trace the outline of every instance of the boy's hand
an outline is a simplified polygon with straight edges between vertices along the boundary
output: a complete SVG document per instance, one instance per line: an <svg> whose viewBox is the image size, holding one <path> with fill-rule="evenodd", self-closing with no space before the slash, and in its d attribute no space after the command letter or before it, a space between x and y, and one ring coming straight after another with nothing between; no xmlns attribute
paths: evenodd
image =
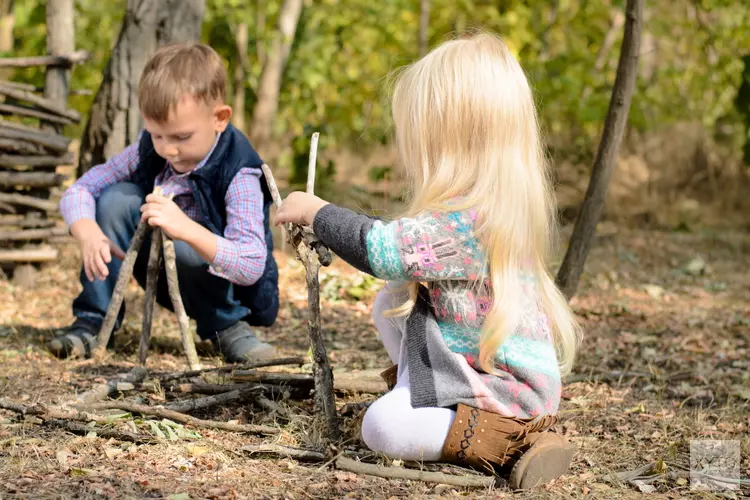
<svg viewBox="0 0 750 500"><path fill-rule="evenodd" d="M171 239L180 240L186 240L190 228L193 222L173 201L164 196L154 194L150 194L145 198L146 203L141 206L142 220L151 226L161 228Z"/></svg>
<svg viewBox="0 0 750 500"><path fill-rule="evenodd" d="M312 226L315 217L318 211L329 203L316 196L302 192L293 192L283 201L281 207L278 208L274 221L275 226L286 223L291 223L308 226Z"/></svg>
<svg viewBox="0 0 750 500"><path fill-rule="evenodd" d="M100 280L104 280L109 274L107 264L111 262L113 254L116 258L124 259L125 255L123 251L115 244L110 240L106 236L95 221L88 219L80 219L73 224L70 229L71 233L79 242L82 248L84 272L89 281Z"/></svg>

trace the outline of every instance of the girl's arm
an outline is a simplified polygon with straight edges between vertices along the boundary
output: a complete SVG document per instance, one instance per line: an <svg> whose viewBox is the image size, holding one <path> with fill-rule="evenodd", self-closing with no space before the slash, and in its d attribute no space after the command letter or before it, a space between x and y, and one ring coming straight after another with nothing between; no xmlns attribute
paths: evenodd
<svg viewBox="0 0 750 500"><path fill-rule="evenodd" d="M453 280L474 280L486 275L485 257L473 233L475 215L469 211L442 213L425 213L412 218L402 218L386 224L373 218L328 203L318 210L313 220L313 230L324 244L354 267L382 279L416 281Z"/></svg>

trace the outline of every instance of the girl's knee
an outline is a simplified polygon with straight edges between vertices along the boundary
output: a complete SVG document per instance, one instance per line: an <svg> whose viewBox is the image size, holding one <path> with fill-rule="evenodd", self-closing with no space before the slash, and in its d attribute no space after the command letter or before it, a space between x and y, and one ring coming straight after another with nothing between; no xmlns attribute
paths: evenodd
<svg viewBox="0 0 750 500"><path fill-rule="evenodd" d="M402 412L403 403L398 390L394 390L374 402L366 412L361 426L361 436L364 443L373 451L395 458L400 449L399 442L399 425L398 420ZM406 406L410 406L407 399Z"/></svg>

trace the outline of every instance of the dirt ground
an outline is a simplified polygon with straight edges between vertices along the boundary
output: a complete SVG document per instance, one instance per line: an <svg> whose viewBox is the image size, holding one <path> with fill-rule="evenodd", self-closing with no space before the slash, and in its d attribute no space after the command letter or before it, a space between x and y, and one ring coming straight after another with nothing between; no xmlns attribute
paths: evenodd
<svg viewBox="0 0 750 500"><path fill-rule="evenodd" d="M242 450L244 445L276 442L301 448L318 446L321 426L309 401L281 401L292 417L289 423L248 402L198 411L195 416L279 426L282 433L268 438L215 430L192 429L153 444L131 444L96 435L74 435L0 409L0 498L155 498L180 499L476 497L506 498L638 498L647 495L656 498L740 498L749 490L710 492L694 490L685 472L690 466L690 440L732 440L741 442L741 477L750 476L750 234L719 231L692 233L647 232L603 227L588 261L587 271L573 305L585 327L585 338L571 382L564 387L559 428L578 448L570 474L532 492L515 494L501 484L492 490L462 489L440 484L381 479L338 470L327 464L253 456ZM143 293L132 283L126 298L128 310L125 327L117 333L117 348L102 367L83 361L56 361L42 347L56 328L71 322L70 302L78 292L79 254L73 245L64 245L60 264L43 268L35 290L23 290L0 281L0 399L23 403L58 403L135 365ZM378 286L338 260L322 274L323 326L334 373L386 368L388 360L370 320L370 300ZM286 355L307 355L305 274L300 264L280 253L282 308L276 325L259 333L280 347ZM153 372L186 370L175 319L166 311L158 310L154 322L154 345L148 367ZM345 437L337 449L355 451L362 449L357 432L361 411L344 418ZM655 461L660 475L641 483L613 480L610 474L634 470ZM134 424L139 432L157 434L157 420L142 419ZM355 394L337 398L337 405L373 400L375 395ZM159 404L172 395L141 393L146 403ZM218 359L206 356L203 364L218 363ZM285 370L310 371L309 365Z"/></svg>

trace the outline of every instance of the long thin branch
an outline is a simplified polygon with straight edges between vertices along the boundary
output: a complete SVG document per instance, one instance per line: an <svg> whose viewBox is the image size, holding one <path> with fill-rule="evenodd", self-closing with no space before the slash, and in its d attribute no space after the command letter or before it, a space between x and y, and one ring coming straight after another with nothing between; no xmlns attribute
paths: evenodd
<svg viewBox="0 0 750 500"><path fill-rule="evenodd" d="M101 438L145 444L151 444L158 443L157 439L147 435L98 427L93 428L78 422L62 419L46 419L43 424L64 429L75 434L84 435L94 432Z"/></svg>
<svg viewBox="0 0 750 500"><path fill-rule="evenodd" d="M112 401L92 404L85 408L92 410L115 409L129 412L169 419L176 422L201 428L207 428L225 430L235 432L240 432L267 435L278 434L280 429L272 427L259 425L241 424L200 419L174 411L163 408L151 407L144 405L121 401Z"/></svg>
<svg viewBox="0 0 750 500"><path fill-rule="evenodd" d="M94 359L101 359L106 351L107 345L111 336L113 328L121 307L127 285L132 275L136 259L145 237L150 228L145 222L140 221L132 238L124 260L121 265L120 270L110 302L103 322L97 338L97 345L93 353Z"/></svg>
<svg viewBox="0 0 750 500"><path fill-rule="evenodd" d="M273 444L264 444L260 445L245 445L241 449L251 454L271 455L276 457L287 458L291 458L302 461L320 462L325 461L325 454L316 451L294 448Z"/></svg>
<svg viewBox="0 0 750 500"><path fill-rule="evenodd" d="M262 386L254 385L248 388L240 390L235 390L215 395L209 396L172 403L165 406L166 409L182 413L188 413L196 410L218 405L224 405L236 401L242 400L255 395L262 390Z"/></svg>
<svg viewBox="0 0 750 500"><path fill-rule="evenodd" d="M119 393L118 386L121 383L139 384L147 377L147 371L142 367L134 367L123 377L118 380L113 380L105 384L100 384L89 390L77 396L74 400L70 401L65 404L72 404L91 403L115 396Z"/></svg>
<svg viewBox="0 0 750 500"><path fill-rule="evenodd" d="M138 352L138 364L145 367L151 340L151 333L154 307L156 302L156 296L158 280L161 266L162 248L162 233L161 229L157 228L152 231L152 235L148 262L143 315L142 322L142 329Z"/></svg>
<svg viewBox="0 0 750 500"><path fill-rule="evenodd" d="M289 365L303 365L307 360L303 357L292 357L288 358L281 358L240 365L234 365L201 369L162 375L157 377L160 381L165 382L178 379L195 377L204 373L216 372L221 373L229 373L238 370L245 370L263 367Z"/></svg>
<svg viewBox="0 0 750 500"><path fill-rule="evenodd" d="M163 236L163 246L165 266L169 293L180 328L181 337L185 353L188 360L189 367L193 370L197 370L201 369L200 363L195 346L193 335L190 329L189 319L185 310L182 300L179 285L176 264L176 255L173 241L165 233Z"/></svg>
<svg viewBox="0 0 750 500"><path fill-rule="evenodd" d="M398 467L388 467L372 464L363 463L340 455L336 460L335 464L336 468L360 474L370 475L384 478L397 479L402 479L445 484L461 487L475 487L488 488L494 485L495 479L491 476L462 476L450 475L438 472L432 472L409 469Z"/></svg>

